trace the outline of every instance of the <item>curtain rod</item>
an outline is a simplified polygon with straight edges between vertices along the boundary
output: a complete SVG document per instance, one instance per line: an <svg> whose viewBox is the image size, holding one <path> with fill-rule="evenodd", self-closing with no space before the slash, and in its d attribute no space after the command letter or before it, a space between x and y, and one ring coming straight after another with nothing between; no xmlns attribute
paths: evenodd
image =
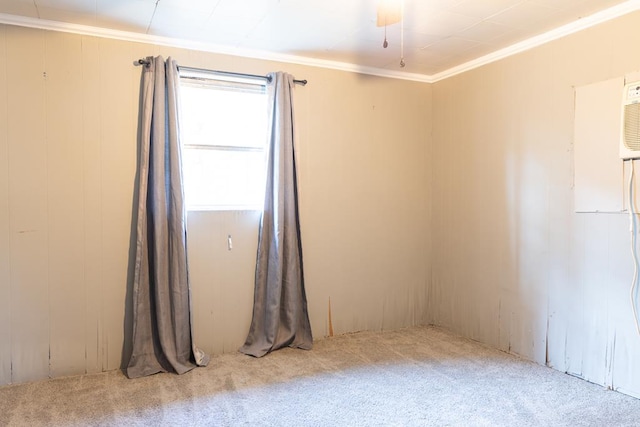
<svg viewBox="0 0 640 427"><path fill-rule="evenodd" d="M240 73L224 71L212 70L189 67L178 66L178 70L182 69L190 71L205 72L218 74L223 75L232 76L247 77L263 79L271 83L271 76L249 74L245 73ZM139 59L133 63L137 66L140 65L150 65L150 61L145 59ZM294 79L294 83L304 86L309 82L306 79L302 80L298 80Z"/></svg>

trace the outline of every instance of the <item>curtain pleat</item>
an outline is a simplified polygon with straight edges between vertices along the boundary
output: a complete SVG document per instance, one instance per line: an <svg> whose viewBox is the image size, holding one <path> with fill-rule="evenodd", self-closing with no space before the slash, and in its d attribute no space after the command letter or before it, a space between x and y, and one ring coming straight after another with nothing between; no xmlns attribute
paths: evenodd
<svg viewBox="0 0 640 427"><path fill-rule="evenodd" d="M255 277L253 316L248 336L240 351L251 356L260 357L272 351L286 346L307 349L311 349L313 340L308 314L304 283L302 249L299 220L295 152L295 140L293 96L294 85L293 76L282 72L270 73L271 81L268 86L268 94L270 102L270 124L266 188L264 206L260 227Z"/></svg>
<svg viewBox="0 0 640 427"><path fill-rule="evenodd" d="M161 56L149 59L151 64L143 67L142 88L142 104L140 125L138 179L139 196L137 210L135 273L133 288L133 315L132 354L126 371L129 378L134 378L161 372L172 372L183 374L196 366L208 364L208 356L196 348L192 340L190 289L188 279L186 240L186 215L183 195L178 115L179 77L176 62L169 58L165 62Z"/></svg>

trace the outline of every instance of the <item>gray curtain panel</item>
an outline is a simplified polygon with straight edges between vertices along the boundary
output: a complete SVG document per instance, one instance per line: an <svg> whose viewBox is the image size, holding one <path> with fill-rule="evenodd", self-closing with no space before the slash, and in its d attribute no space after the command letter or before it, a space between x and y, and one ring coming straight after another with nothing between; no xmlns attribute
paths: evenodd
<svg viewBox="0 0 640 427"><path fill-rule="evenodd" d="M300 231L294 144L293 77L285 72L270 73L271 81L268 86L270 105L270 125L265 202L260 227L255 279L253 318L248 336L240 351L251 356L260 357L274 350L287 346L305 349L311 349L313 340L308 315L304 284L302 250Z"/></svg>
<svg viewBox="0 0 640 427"><path fill-rule="evenodd" d="M186 241L186 214L184 209L178 119L179 76L176 63L169 57L166 63L162 57L148 58L150 65L143 66L141 112L139 142L138 187L139 192L137 212L135 272L133 290L133 317L132 354L126 371L129 378L133 378L163 372L185 373L198 365L207 365L208 357L193 345L190 308L190 289L188 279Z"/></svg>

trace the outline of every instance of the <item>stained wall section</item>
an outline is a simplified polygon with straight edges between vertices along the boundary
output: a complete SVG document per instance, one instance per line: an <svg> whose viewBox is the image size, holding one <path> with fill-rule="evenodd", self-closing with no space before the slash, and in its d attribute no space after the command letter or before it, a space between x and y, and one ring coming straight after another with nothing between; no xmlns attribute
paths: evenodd
<svg viewBox="0 0 640 427"><path fill-rule="evenodd" d="M432 271L428 300L428 321L451 329L466 336L588 380L640 397L640 370L635 362L640 356L640 337L635 329L629 294L633 274L628 217L620 214L574 213L573 187L574 88L639 71L640 13L634 13L437 83L433 84ZM613 138L609 143L617 147L618 141Z"/></svg>

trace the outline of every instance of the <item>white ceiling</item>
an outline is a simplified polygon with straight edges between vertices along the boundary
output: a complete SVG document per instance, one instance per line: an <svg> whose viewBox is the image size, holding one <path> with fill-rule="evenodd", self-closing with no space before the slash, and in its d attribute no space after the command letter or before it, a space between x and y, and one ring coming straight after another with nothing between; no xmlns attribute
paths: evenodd
<svg viewBox="0 0 640 427"><path fill-rule="evenodd" d="M431 76L551 30L583 19L593 14L630 1L618 0L405 0L404 39L405 69L400 68L401 23L387 27L388 48L383 50L384 29L376 26L376 0L0 0L0 14L16 15L27 18L27 22L54 21L206 43L242 51L262 51L324 61L330 61L392 72L403 72Z"/></svg>

